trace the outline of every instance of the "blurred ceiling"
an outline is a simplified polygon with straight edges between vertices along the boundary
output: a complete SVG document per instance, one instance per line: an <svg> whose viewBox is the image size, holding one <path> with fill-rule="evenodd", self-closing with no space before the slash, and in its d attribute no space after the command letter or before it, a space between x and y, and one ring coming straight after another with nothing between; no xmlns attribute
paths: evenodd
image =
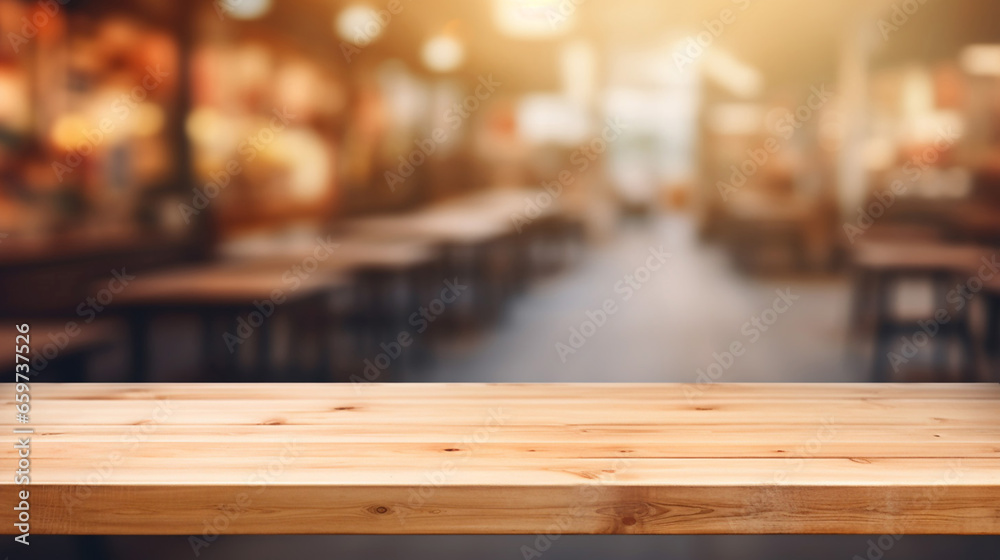
<svg viewBox="0 0 1000 560"><path fill-rule="evenodd" d="M508 0L528 6L548 5L571 11L576 24L566 35L550 39L519 40L503 35L495 23L492 0L400 0L403 9L390 20L382 37L366 47L350 64L369 64L390 57L402 59L413 70L424 72L419 56L420 47L428 37L446 31L466 44L466 60L462 74L472 77L492 73L509 91L557 89L559 76L558 55L561 44L574 38L589 41L602 53L680 42L704 30L706 21L718 19L724 10L731 9L736 17L712 42L759 69L769 85L808 83L835 78L842 42L861 40L865 32L872 48L872 62L877 65L896 64L914 59L927 62L953 57L963 45L974 42L1000 42L1000 2L989 0L907 0L841 0L834 2L791 0ZM332 25L337 13L360 0L273 0L272 12L259 21L246 24L281 33L286 40L338 66L348 68ZM186 10L196 4L205 10L205 3L194 0L161 1L157 0L122 0L126 4L140 5L151 11ZM888 20L903 3L920 5L907 21L886 38L879 32L878 19ZM364 0L376 10L385 9L391 0ZM108 5L97 0L83 0L80 5Z"/></svg>

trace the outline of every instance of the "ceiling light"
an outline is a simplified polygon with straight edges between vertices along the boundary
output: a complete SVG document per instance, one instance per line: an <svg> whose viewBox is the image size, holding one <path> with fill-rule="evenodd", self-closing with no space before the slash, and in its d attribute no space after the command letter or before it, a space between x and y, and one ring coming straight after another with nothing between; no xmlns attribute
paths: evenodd
<svg viewBox="0 0 1000 560"><path fill-rule="evenodd" d="M516 38L525 39L538 39L562 35L572 28L575 13L579 3L566 0L494 0L493 5L494 19L499 30L506 35Z"/></svg>
<svg viewBox="0 0 1000 560"><path fill-rule="evenodd" d="M221 0L222 11L236 19L249 20L259 18L269 11L271 4L271 0Z"/></svg>
<svg viewBox="0 0 1000 560"><path fill-rule="evenodd" d="M424 45L421 52L422 61L431 70L442 73L449 72L459 67L464 59L464 48L461 42L452 36L444 35L439 35L428 40Z"/></svg>
<svg viewBox="0 0 1000 560"><path fill-rule="evenodd" d="M335 22L335 29L340 38L358 46L363 46L368 44L380 35L383 27L378 18L377 12L370 6L363 4L358 4L347 7L339 14Z"/></svg>

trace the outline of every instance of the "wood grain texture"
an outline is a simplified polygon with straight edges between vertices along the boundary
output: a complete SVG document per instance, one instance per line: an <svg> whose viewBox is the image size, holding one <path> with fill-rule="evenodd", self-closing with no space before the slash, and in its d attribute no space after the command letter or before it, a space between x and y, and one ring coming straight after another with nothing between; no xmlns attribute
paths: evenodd
<svg viewBox="0 0 1000 560"><path fill-rule="evenodd" d="M1000 533L1000 386L993 384L731 384L709 385L645 384L36 384L32 386L31 495L32 532L70 534L366 533L397 534L484 533L614 533L647 534L748 533ZM11 433L14 405L9 388L0 410L8 440L0 449L0 459L12 475L17 461ZM5 476L0 489L5 504L12 504L18 488ZM13 532L13 509L0 507L0 525Z"/></svg>

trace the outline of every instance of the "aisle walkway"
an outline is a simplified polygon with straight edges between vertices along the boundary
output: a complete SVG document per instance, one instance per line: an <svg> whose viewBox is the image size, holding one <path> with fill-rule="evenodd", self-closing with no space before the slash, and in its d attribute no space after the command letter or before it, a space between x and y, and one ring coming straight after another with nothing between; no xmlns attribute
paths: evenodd
<svg viewBox="0 0 1000 560"><path fill-rule="evenodd" d="M629 224L613 241L587 251L584 261L568 271L537 285L513 301L505 320L497 329L444 351L429 369L415 377L420 380L487 382L652 382L692 382L711 374L719 381L866 381L865 370L845 365L844 332L847 318L848 286L845 280L755 280L737 272L720 249L698 243L689 220L663 217L647 224ZM572 328L589 335L588 312L594 317L607 299L613 300L618 310L590 335L571 338ZM663 267L647 274L642 269L661 247L669 254ZM746 349L742 356L734 356L730 367L708 369L718 355L723 367L731 361L724 354L736 342ZM632 275L640 288L630 296L625 276ZM754 316L775 322L757 328L750 322ZM776 307L785 313L772 312L778 290L785 294Z"/></svg>

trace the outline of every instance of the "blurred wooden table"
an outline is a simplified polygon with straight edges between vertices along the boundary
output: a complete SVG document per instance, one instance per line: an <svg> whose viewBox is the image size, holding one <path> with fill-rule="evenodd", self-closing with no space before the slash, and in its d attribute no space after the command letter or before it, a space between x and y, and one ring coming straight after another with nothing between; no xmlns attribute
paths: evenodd
<svg viewBox="0 0 1000 560"><path fill-rule="evenodd" d="M286 262L248 261L218 262L172 269L139 275L114 298L112 305L129 318L132 342L131 370L134 381L145 381L148 368L150 323L153 318L164 313L194 313L203 321L203 356L207 366L214 366L213 351L224 338L216 336L213 327L217 319L226 321L233 330L232 336L239 336L239 320L247 320L256 338L256 366L258 374L265 375L271 363L270 329L271 323L270 313L265 317L261 307L276 312L279 307L284 309L298 306L313 310L322 309L324 299L332 293L349 285L350 277L341 271L320 268L308 273L294 273ZM236 368L235 350L229 349L224 372L227 376L234 375ZM263 319L257 325L242 316L258 313Z"/></svg>
<svg viewBox="0 0 1000 560"><path fill-rule="evenodd" d="M527 533L713 534L717 533L1000 534L1000 386L993 384L389 384L34 384L31 405L31 439L31 485L22 489L9 477L0 482L0 497L13 505L18 489L30 490L31 532L38 534L170 534L212 539L215 534L492 534ZM0 412L10 442L15 403L7 397ZM14 532L14 509L0 509L2 532ZM0 454L6 464L15 465L18 450L3 444Z"/></svg>
<svg viewBox="0 0 1000 560"><path fill-rule="evenodd" d="M480 326L498 317L505 301L530 273L526 245L531 236L523 233L536 231L561 215L561 205L554 200L529 216L525 212L528 202L544 191L516 188L497 188L432 205L413 212L357 219L346 223L345 231L361 239L381 241L396 240L417 240L431 244L442 252L447 273L458 275L462 283L469 282L469 291L459 309L451 313L452 317L459 314L461 326Z"/></svg>
<svg viewBox="0 0 1000 560"><path fill-rule="evenodd" d="M915 279L929 282L933 292L933 308L930 315L922 319L937 325L936 335L928 339L936 344L935 361L937 370L945 370L949 342L959 342L964 356L963 375L966 381L974 381L976 375L977 353L969 318L970 301L958 309L948 294L957 286L976 276L983 265L996 251L988 248L964 245L953 245L932 241L867 241L856 244L852 258L855 280L851 327L854 332L862 331L862 318L868 310L873 311L875 340L873 374L875 381L888 381L890 364L889 353L897 337L921 332L922 327L918 322L897 319L892 308L894 289L902 279ZM948 320L941 321L937 318L938 313L944 313Z"/></svg>
<svg viewBox="0 0 1000 560"><path fill-rule="evenodd" d="M348 225L348 230L363 237L379 239L416 239L439 244L477 244L508 234L519 233L518 229L522 223L541 221L559 213L561 206L556 202L538 208L538 214L531 216L525 215L525 209L529 201L544 191L530 189L508 188L491 190L432 205L410 213L389 215L352 220Z"/></svg>
<svg viewBox="0 0 1000 560"><path fill-rule="evenodd" d="M407 319L438 296L445 278L440 250L431 243L412 238L380 239L340 235L326 237L325 244L332 249L316 266L321 272L348 275L353 279L349 291L341 292L348 297L336 298L336 325L333 375L334 379L346 379L359 372L359 365L381 352L380 343L397 340L399 333L414 328ZM253 263L279 270L288 270L311 258L317 245L314 239L291 240L264 240L241 247L229 247L221 256L232 264ZM394 370L404 374L418 361L429 356L427 337L413 337L413 344L391 364Z"/></svg>
<svg viewBox="0 0 1000 560"><path fill-rule="evenodd" d="M725 219L723 227L728 243L732 245L733 255L739 265L751 270L766 271L765 262L760 258L770 250L779 249L788 256L788 260L794 270L802 271L827 269L832 255L834 242L831 216L833 212L826 201L816 197L771 195L753 192L741 192L727 203L723 215Z"/></svg>

